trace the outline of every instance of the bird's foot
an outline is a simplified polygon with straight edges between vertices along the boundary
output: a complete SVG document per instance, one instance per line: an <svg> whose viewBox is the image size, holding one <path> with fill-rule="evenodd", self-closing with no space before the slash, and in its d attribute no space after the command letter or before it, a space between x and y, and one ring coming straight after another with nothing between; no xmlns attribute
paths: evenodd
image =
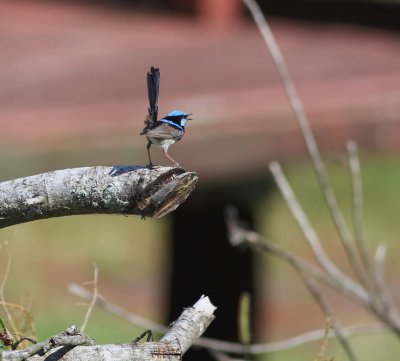
<svg viewBox="0 0 400 361"><path fill-rule="evenodd" d="M143 339L146 335L146 342L149 342L153 340L153 335L151 330L147 330L133 340L131 343L136 343Z"/></svg>
<svg viewBox="0 0 400 361"><path fill-rule="evenodd" d="M175 162L174 163L174 167L179 169L183 169L181 170L186 171L185 168L182 167L179 163Z"/></svg>

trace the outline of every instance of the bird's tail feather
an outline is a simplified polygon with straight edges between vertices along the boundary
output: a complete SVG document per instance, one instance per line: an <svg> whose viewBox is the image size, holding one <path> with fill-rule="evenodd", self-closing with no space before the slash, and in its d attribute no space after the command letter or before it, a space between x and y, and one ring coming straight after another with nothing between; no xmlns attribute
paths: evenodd
<svg viewBox="0 0 400 361"><path fill-rule="evenodd" d="M159 89L160 77L160 73L159 69L152 66L150 70L147 74L147 85L149 104L149 114L148 121L153 124L149 124L150 129L157 120L158 112L158 99Z"/></svg>

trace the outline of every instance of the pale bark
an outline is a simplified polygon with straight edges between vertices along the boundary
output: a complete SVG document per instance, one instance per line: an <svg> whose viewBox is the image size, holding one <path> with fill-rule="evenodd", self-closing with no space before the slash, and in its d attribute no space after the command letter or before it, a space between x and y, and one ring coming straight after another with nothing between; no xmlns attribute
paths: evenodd
<svg viewBox="0 0 400 361"><path fill-rule="evenodd" d="M53 337L46 341L35 345L30 346L23 350L9 351L3 351L0 355L0 361L53 361L62 359L64 361L96 361L100 360L107 361L136 361L151 360L158 361L163 360L174 361L178 361L182 360L182 356L207 328L214 318L213 314L216 308L212 305L208 297L203 297L191 307L186 308L160 341L154 342L134 342L127 344L93 345L94 341L72 327L61 334ZM79 344L90 344L86 346Z"/></svg>
<svg viewBox="0 0 400 361"><path fill-rule="evenodd" d="M176 209L189 195L194 189L198 178L196 173L186 171L180 168L158 167L149 168L128 166L122 167L111 167L97 166L59 170L4 182L0 183L0 228L25 222L46 218L73 215L101 213L145 216L158 218Z"/></svg>

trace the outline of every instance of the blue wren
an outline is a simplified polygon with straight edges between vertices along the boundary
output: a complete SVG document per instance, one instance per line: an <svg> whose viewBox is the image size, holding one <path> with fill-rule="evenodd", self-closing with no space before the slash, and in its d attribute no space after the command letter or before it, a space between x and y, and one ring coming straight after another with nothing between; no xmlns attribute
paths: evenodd
<svg viewBox="0 0 400 361"><path fill-rule="evenodd" d="M147 85L149 104L148 115L145 121L145 127L139 135L146 135L148 142L147 149L149 160L149 166L153 165L151 160L150 151L151 144L159 145L163 150L166 157L175 164L175 166L180 167L179 163L174 160L168 153L168 147L180 140L183 136L185 132L185 125L191 114L178 110L170 112L164 117L158 120L158 98L160 78L160 72L158 68L151 67L150 71L147 74Z"/></svg>

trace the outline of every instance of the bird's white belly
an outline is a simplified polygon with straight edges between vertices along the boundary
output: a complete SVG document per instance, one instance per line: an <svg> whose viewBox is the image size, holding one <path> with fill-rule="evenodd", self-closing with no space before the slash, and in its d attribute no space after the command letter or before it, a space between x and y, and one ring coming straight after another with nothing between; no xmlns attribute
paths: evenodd
<svg viewBox="0 0 400 361"><path fill-rule="evenodd" d="M151 138L149 137L150 142L159 146L165 151L167 151L170 145L174 144L176 141L173 139L169 139Z"/></svg>

